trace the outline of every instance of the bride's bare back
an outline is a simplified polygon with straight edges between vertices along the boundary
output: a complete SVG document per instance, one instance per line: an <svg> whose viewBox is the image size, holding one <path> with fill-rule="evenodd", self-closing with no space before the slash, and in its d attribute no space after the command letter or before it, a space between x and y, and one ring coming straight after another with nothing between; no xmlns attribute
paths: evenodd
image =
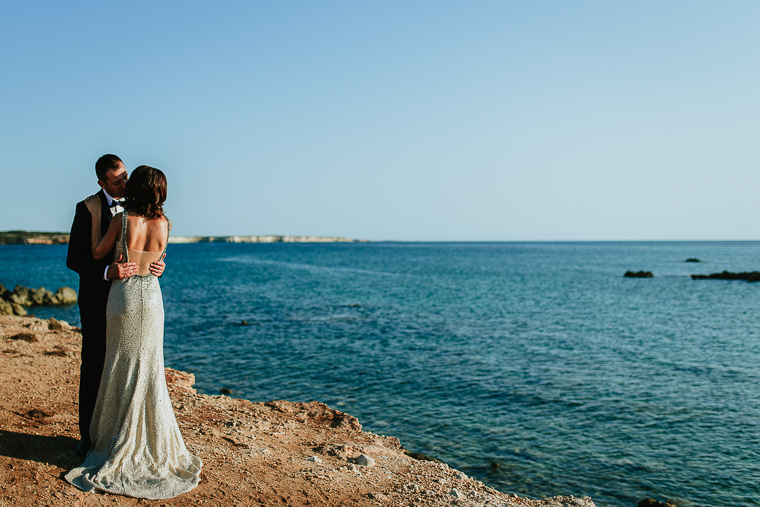
<svg viewBox="0 0 760 507"><path fill-rule="evenodd" d="M166 218L148 219L142 216L135 216L127 214L127 235L126 242L128 250L128 260L138 264L137 275L144 276L149 273L150 264L160 259L166 247L168 233L170 226Z"/></svg>

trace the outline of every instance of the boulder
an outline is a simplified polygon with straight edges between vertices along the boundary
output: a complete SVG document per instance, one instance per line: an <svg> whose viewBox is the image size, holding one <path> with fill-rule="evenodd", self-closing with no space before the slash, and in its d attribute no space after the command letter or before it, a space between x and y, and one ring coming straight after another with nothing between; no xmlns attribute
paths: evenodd
<svg viewBox="0 0 760 507"><path fill-rule="evenodd" d="M12 308L13 312L14 315L19 316L25 316L28 314L27 313L23 306L11 302L10 304Z"/></svg>
<svg viewBox="0 0 760 507"><path fill-rule="evenodd" d="M19 285L17 285L11 293L9 298L10 302L22 306L31 306L31 300L30 293L33 290Z"/></svg>
<svg viewBox="0 0 760 507"><path fill-rule="evenodd" d="M6 299L9 297L10 291L7 289L1 284L0 285L0 299Z"/></svg>
<svg viewBox="0 0 760 507"><path fill-rule="evenodd" d="M640 271L636 272L628 270L624 275L624 277L641 278L649 278L654 277L653 273L650 271Z"/></svg>
<svg viewBox="0 0 760 507"><path fill-rule="evenodd" d="M61 287L55 292L54 297L57 297L59 301L57 304L60 305L64 305L73 304L77 302L77 293L72 288L68 287Z"/></svg>
<svg viewBox="0 0 760 507"><path fill-rule="evenodd" d="M368 456L365 454L361 454L361 455L353 459L353 462L359 465L367 467L372 467L376 465L375 461L372 457Z"/></svg>
<svg viewBox="0 0 760 507"><path fill-rule="evenodd" d="M0 315L13 315L14 313L11 304L3 299L0 299Z"/></svg>
<svg viewBox="0 0 760 507"><path fill-rule="evenodd" d="M700 259L696 258L689 258L684 262L688 262L699 263L702 261Z"/></svg>
<svg viewBox="0 0 760 507"><path fill-rule="evenodd" d="M48 302L52 300L53 296L52 292L40 286L37 290L30 289L29 294L29 298L31 301L33 306L47 306L50 304Z"/></svg>
<svg viewBox="0 0 760 507"><path fill-rule="evenodd" d="M5 295L1 297L11 303L21 306L59 306L77 303L77 296L76 291L69 287L61 287L54 293L42 287L36 289L32 289L18 285L10 292L0 285L0 294L3 294L4 289Z"/></svg>

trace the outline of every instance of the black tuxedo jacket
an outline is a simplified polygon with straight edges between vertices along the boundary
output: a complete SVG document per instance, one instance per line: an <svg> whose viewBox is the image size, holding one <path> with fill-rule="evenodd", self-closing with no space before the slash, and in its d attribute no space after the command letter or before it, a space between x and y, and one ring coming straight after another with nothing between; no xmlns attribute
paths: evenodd
<svg viewBox="0 0 760 507"><path fill-rule="evenodd" d="M112 254L101 260L94 259L91 247L91 237L92 217L82 200L76 206L76 211L70 234L67 256L67 267L78 273L80 278L78 304L82 313L101 312L105 315L110 282L104 279L105 268L113 261ZM98 194L102 202L101 225L101 231L104 236L112 219L107 199L102 189Z"/></svg>

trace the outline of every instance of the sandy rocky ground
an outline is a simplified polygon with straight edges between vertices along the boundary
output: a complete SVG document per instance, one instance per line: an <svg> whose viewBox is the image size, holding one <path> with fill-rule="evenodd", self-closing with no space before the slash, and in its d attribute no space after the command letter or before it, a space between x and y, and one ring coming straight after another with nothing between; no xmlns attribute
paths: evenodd
<svg viewBox="0 0 760 507"><path fill-rule="evenodd" d="M0 506L69 506L134 505L183 506L187 505L330 506L595 507L590 498L556 497L536 501L499 492L443 464L407 457L396 438L363 432L357 419L318 402L298 403L279 401L256 403L224 396L201 395L193 391L194 375L170 369L165 370L177 419L187 447L204 461L200 485L193 491L172 499L155 501L81 491L63 480L64 473L82 462L74 451L78 437L76 404L81 333L65 323L28 317L0 317Z"/></svg>

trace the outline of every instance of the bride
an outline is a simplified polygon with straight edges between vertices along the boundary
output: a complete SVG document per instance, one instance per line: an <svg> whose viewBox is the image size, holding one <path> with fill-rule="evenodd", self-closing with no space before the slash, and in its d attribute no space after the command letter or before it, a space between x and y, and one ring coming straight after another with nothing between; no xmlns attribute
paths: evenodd
<svg viewBox="0 0 760 507"><path fill-rule="evenodd" d="M72 484L87 492L94 489L110 493L149 499L165 499L190 491L198 485L202 461L186 449L175 418L165 380L163 354L164 309L158 279L148 271L150 263L161 258L165 254L171 222L164 215L162 206L166 197L166 177L160 170L147 166L139 166L126 184L127 198L123 212L113 218L105 235L101 239L100 226L101 203L97 196L88 197L85 203L92 216L92 250L96 259L104 258L115 245L115 254L138 264L138 275L112 282L107 305L107 337L105 365L90 428L92 446L83 464L64 476Z"/></svg>

